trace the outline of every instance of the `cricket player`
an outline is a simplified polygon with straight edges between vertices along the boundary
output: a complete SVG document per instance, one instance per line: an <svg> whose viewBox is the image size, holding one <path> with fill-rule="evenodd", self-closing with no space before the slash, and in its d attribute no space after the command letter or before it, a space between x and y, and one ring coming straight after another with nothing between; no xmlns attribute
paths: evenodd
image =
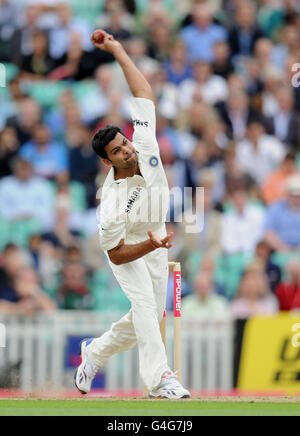
<svg viewBox="0 0 300 436"><path fill-rule="evenodd" d="M92 39L93 44L98 48L112 54L120 65L133 95L131 102L131 114L134 126L133 144L126 138L118 127L108 126L97 132L93 140L93 148L96 153L111 169L103 186L99 226L101 247L107 256L114 275L131 303L131 311L120 320L112 325L111 329L99 338L86 340L81 343L81 352L82 362L75 375L77 388L83 394L90 392L93 379L97 373L115 353L126 351L138 345L140 373L151 398L181 399L190 397L190 393L184 389L168 366L166 354L160 331L160 324L165 309L168 275L168 249L172 246L171 241L173 234L167 234L165 225L169 201L169 189L159 152L159 148L156 138L156 123L155 108L151 87L143 75L135 66L120 43L104 31L104 39L102 43L97 43ZM149 218L149 204L151 209L150 215L159 216L160 220L152 223ZM138 219L146 210L147 219ZM155 200L148 198L153 191Z"/></svg>

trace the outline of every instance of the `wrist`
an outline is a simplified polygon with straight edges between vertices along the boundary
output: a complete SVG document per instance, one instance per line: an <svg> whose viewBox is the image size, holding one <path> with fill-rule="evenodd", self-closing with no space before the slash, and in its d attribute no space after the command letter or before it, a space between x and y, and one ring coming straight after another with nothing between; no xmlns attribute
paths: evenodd
<svg viewBox="0 0 300 436"><path fill-rule="evenodd" d="M125 54L126 54L126 52L124 48L121 44L117 43L111 50L111 54L117 59Z"/></svg>

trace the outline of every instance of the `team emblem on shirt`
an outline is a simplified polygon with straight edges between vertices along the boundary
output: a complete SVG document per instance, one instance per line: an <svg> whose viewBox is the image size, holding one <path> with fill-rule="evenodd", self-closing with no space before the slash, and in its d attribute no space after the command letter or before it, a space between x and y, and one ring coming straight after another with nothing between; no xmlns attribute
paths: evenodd
<svg viewBox="0 0 300 436"><path fill-rule="evenodd" d="M157 157L151 157L150 160L150 166L153 167L157 167L159 162Z"/></svg>

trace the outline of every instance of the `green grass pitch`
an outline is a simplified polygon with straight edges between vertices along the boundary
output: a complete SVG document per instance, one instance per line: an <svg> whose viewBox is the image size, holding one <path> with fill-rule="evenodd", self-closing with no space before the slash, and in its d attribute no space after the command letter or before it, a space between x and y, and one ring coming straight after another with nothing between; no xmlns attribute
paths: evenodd
<svg viewBox="0 0 300 436"><path fill-rule="evenodd" d="M218 401L203 399L197 399L178 401L126 399L122 400L118 399L104 399L64 400L34 399L0 400L0 416L110 416L210 416L300 416L300 400L280 399L256 400L244 399L241 400L232 398L227 401L223 399Z"/></svg>

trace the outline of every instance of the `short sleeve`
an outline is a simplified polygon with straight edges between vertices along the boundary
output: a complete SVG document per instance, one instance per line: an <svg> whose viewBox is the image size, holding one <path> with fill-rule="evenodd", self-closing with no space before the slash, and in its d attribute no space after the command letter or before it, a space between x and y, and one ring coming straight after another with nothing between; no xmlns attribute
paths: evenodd
<svg viewBox="0 0 300 436"><path fill-rule="evenodd" d="M131 116L134 128L133 142L139 152L140 151L146 153L155 153L159 152L159 147L156 138L156 119L155 106L152 100L141 98L132 98L130 102L130 108Z"/></svg>
<svg viewBox="0 0 300 436"><path fill-rule="evenodd" d="M125 222L106 222L99 224L100 245L103 251L108 251L118 246L120 240L126 238L126 226Z"/></svg>

